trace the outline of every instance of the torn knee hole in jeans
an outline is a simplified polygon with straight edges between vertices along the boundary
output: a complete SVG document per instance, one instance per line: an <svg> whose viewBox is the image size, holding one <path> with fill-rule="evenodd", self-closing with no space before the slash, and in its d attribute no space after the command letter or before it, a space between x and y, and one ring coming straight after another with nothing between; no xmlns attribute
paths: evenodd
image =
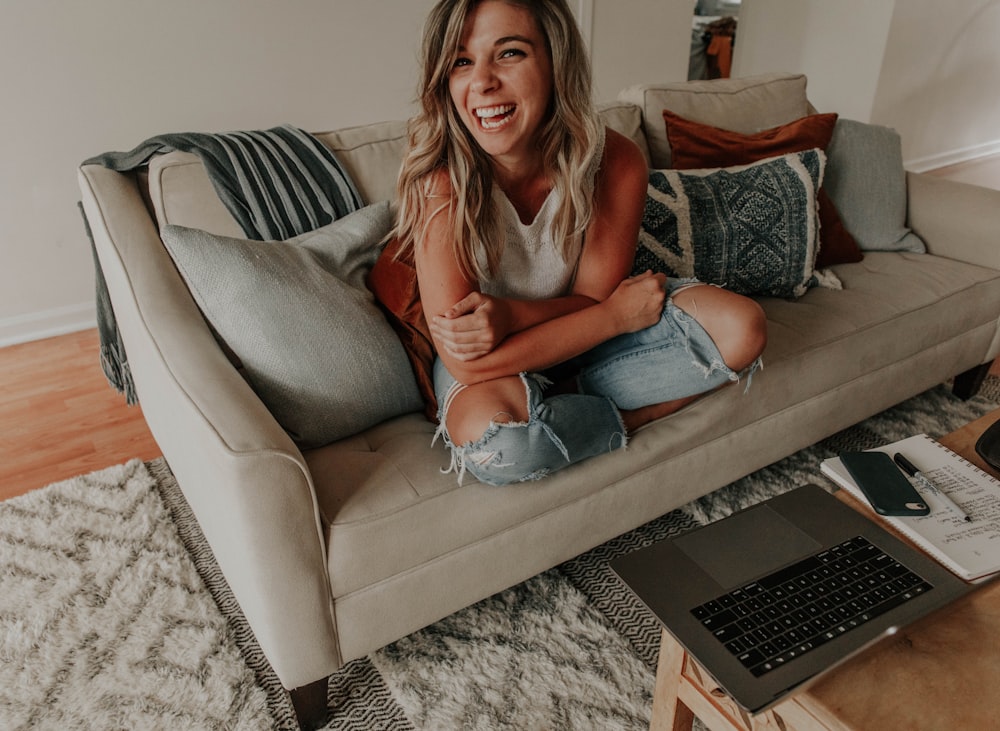
<svg viewBox="0 0 1000 731"><path fill-rule="evenodd" d="M508 439L497 440L498 435L519 436L524 432L525 444L530 444L532 438L529 432L536 433L540 429L549 439L563 459L570 460L566 446L540 416L542 408L542 390L549 382L543 377L521 373L521 380L525 388L527 418L523 421L510 411L500 410L493 414L481 436L460 445L455 444L447 428L448 409L455 397L464 387L456 384L446 395L434 441L442 437L451 454L451 462L448 468L441 471L446 474L456 472L460 484L465 473L469 468L481 481L490 482L488 470L517 468L520 449ZM527 471L518 477L518 481L536 480L551 473L551 469L545 466L529 467L530 459L524 459L524 464Z"/></svg>

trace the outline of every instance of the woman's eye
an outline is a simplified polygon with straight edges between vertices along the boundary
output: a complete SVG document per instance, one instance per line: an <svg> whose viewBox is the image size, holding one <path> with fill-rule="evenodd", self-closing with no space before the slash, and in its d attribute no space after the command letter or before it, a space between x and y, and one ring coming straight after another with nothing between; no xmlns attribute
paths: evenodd
<svg viewBox="0 0 1000 731"><path fill-rule="evenodd" d="M453 68L458 68L470 65L471 61L466 58L459 58L454 61Z"/></svg>
<svg viewBox="0 0 1000 731"><path fill-rule="evenodd" d="M503 58L510 58L522 56L526 55L523 50L515 48L507 49L501 52L500 57Z"/></svg>

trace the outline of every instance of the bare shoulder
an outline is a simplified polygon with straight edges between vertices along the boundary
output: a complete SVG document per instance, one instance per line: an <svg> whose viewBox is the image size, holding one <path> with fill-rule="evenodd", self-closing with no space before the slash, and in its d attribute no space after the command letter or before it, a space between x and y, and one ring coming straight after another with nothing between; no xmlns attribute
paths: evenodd
<svg viewBox="0 0 1000 731"><path fill-rule="evenodd" d="M605 147L601 169L613 179L620 179L620 176L637 176L645 179L648 172L645 156L634 142L622 134L608 127L606 133Z"/></svg>
<svg viewBox="0 0 1000 731"><path fill-rule="evenodd" d="M605 148L601 165L598 173L596 195L598 201L604 201L605 208L613 200L635 200L643 204L648 180L648 170L646 158L634 142L620 133L608 128L606 132Z"/></svg>

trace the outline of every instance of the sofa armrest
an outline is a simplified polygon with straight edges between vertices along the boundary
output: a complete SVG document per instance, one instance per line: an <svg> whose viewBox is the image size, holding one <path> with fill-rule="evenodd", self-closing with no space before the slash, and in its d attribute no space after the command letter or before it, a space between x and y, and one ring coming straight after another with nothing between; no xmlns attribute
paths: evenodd
<svg viewBox="0 0 1000 731"><path fill-rule="evenodd" d="M85 209L146 419L260 645L285 688L296 688L330 674L341 665L329 584L324 535L312 480L303 456L221 351L166 251L133 177L93 165L80 167L78 178Z"/></svg>
<svg viewBox="0 0 1000 731"><path fill-rule="evenodd" d="M950 180L933 175L907 172L907 225L925 242L930 253L1000 270L1000 191Z"/></svg>

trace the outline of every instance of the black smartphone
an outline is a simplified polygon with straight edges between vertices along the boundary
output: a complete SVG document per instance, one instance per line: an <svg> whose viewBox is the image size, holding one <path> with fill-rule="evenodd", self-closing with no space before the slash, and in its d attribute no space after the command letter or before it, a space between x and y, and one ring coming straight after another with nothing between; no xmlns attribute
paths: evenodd
<svg viewBox="0 0 1000 731"><path fill-rule="evenodd" d="M875 510L879 514L891 516L921 516L929 514L929 507L893 461L889 455L881 452L845 452L840 455L841 461Z"/></svg>

